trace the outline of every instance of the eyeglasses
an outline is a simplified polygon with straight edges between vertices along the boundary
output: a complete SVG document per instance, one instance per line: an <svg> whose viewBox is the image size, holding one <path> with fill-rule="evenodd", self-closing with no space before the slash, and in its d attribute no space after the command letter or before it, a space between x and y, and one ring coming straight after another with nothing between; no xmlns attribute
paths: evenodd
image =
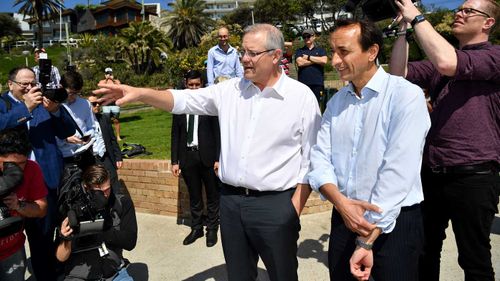
<svg viewBox="0 0 500 281"><path fill-rule="evenodd" d="M490 16L490 15L486 13L476 9L472 8L470 8L460 7L456 9L455 8L454 13L457 14L461 12L462 12L464 16L470 16L475 13L485 16L489 18Z"/></svg>
<svg viewBox="0 0 500 281"><path fill-rule="evenodd" d="M262 54L268 52L276 50L277 49L270 49L259 52L255 52L247 50L243 50L239 52L239 53L242 58L246 55L251 58L253 58Z"/></svg>
<svg viewBox="0 0 500 281"><path fill-rule="evenodd" d="M312 37L312 35L303 35L302 38L304 39L308 39Z"/></svg>
<svg viewBox="0 0 500 281"><path fill-rule="evenodd" d="M18 85L23 88L27 88L28 86L35 87L39 84L38 83L33 81L34 82L20 82L12 80L12 82L16 83Z"/></svg>
<svg viewBox="0 0 500 281"><path fill-rule="evenodd" d="M100 103L98 102L90 102L93 107L100 106Z"/></svg>

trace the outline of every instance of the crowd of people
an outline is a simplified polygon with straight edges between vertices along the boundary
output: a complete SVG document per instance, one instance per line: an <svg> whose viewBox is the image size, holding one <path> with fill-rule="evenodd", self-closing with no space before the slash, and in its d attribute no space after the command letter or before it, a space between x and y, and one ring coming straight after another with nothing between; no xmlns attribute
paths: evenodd
<svg viewBox="0 0 500 281"><path fill-rule="evenodd" d="M300 228L300 215L312 190L333 204L328 253L330 280L439 280L441 251L446 229L451 220L459 254L458 262L467 280L496 280L491 259L490 230L500 197L500 46L488 42L500 16L499 4L493 0L467 0L456 10L452 30L458 42L457 49L438 34L411 0L397 0L399 34L409 33L409 26L428 60L408 62L408 36L399 36L394 43L388 72L377 63L383 44L383 34L370 20L339 19L328 36L332 50L331 63L346 84L328 102L322 115L319 104L324 90L323 68L328 59L325 50L315 45L315 31L306 29L301 33L305 45L294 53L299 73L298 81L289 77L283 64L283 56L289 61L292 51L279 29L270 24L255 24L245 28L240 51L229 45L229 31L225 26L218 30L219 43L208 52L206 82L201 72L191 70L184 75L184 90L159 90L131 87L113 79L111 68L105 69L106 77L86 100L80 94L83 84L81 75L74 71L64 73L59 79L69 96L64 103L55 102L42 95L34 70L25 67L15 68L9 74L9 90L0 101L0 169L5 169L4 163L11 162L23 169L24 179L17 189L2 200L13 216L23 216L36 280L52 280L61 273L69 280L132 280L121 251L134 249L137 239L137 224L132 200L121 192L116 171L122 164L111 116L99 112L99 107L107 105L117 121L117 107L132 102L142 102L172 113L172 175L183 178L188 188L191 213L191 231L182 243L188 246L205 235L207 248L217 244L219 230L229 281L257 280L257 260L264 261L270 280L298 280L297 244ZM84 236L74 224L70 215L58 214L57 191L64 183L62 174L76 167L81 170L81 189L102 204L103 231ZM22 229L0 239L0 280L23 280L25 267L24 237ZM428 108L425 92L430 96L432 112ZM206 220L203 215L203 196L206 200Z"/></svg>

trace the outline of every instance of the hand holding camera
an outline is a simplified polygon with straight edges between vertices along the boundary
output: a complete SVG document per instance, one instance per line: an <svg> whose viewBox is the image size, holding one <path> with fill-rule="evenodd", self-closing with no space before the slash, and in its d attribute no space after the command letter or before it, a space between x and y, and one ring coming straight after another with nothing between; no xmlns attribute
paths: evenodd
<svg viewBox="0 0 500 281"><path fill-rule="evenodd" d="M30 112L40 104L44 101L43 100L41 89L39 86L35 86L30 89L25 95L23 95L24 102L29 111Z"/></svg>
<svg viewBox="0 0 500 281"><path fill-rule="evenodd" d="M69 219L70 218L66 217L61 224L60 229L60 234L61 238L65 239L69 239L71 236L73 232L73 230L70 226L69 223Z"/></svg>

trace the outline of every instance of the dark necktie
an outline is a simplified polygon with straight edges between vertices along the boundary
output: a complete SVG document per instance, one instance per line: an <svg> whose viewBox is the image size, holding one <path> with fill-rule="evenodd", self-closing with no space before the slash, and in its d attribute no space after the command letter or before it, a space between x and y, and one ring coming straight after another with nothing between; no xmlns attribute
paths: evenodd
<svg viewBox="0 0 500 281"><path fill-rule="evenodd" d="M188 120L188 125L187 138L187 142L188 144L192 143L193 139L194 121L194 115L190 114Z"/></svg>

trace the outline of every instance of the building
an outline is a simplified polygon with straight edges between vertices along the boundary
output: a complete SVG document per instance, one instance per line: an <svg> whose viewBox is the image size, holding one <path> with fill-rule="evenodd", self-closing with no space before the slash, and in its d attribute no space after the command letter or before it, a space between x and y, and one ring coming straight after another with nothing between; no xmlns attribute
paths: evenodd
<svg viewBox="0 0 500 281"><path fill-rule="evenodd" d="M231 1L227 0L205 0L206 4L206 9L203 11L210 16L209 17L215 20L219 19L225 15L231 13L232 11L240 6L253 6L255 0L235 0Z"/></svg>

